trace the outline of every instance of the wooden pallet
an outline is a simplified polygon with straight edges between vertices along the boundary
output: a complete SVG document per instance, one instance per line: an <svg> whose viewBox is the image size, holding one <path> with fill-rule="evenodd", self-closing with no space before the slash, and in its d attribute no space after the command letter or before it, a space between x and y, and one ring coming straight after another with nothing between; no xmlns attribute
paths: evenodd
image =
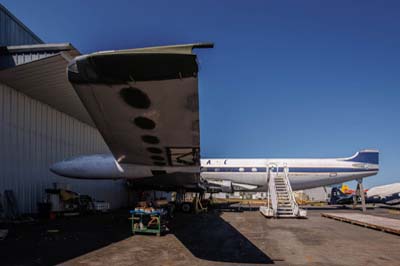
<svg viewBox="0 0 400 266"><path fill-rule="evenodd" d="M321 216L324 217L334 219L340 221L345 222L378 230L398 235L400 235L400 220L383 217L376 216L356 213L321 213Z"/></svg>

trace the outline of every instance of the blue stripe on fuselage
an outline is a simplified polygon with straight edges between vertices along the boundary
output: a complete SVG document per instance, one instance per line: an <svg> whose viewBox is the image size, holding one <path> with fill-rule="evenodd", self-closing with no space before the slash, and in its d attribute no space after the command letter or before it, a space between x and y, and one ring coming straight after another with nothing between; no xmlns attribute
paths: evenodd
<svg viewBox="0 0 400 266"><path fill-rule="evenodd" d="M314 173L347 172L361 172L378 171L378 169L371 169L349 168L325 168L293 167L289 167L289 172L295 172ZM201 171L204 172L255 172L253 173L262 172L266 172L268 168L264 167L201 167ZM279 167L277 172L282 172L284 171L284 167ZM254 170L257 169L257 171Z"/></svg>

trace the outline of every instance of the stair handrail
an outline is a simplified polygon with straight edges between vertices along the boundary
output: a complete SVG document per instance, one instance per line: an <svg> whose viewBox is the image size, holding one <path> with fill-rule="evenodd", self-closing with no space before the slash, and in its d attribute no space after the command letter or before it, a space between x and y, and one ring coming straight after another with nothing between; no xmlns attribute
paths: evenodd
<svg viewBox="0 0 400 266"><path fill-rule="evenodd" d="M284 178L283 178L286 185L290 200L291 205L293 212L293 214L297 216L299 213L299 208L293 193L290 182L288 176L289 169L287 165L285 165L284 168Z"/></svg>
<svg viewBox="0 0 400 266"><path fill-rule="evenodd" d="M266 171L266 181L267 197L267 206L269 210L271 206L271 195L269 183L270 183L270 179L269 168L267 164Z"/></svg>
<svg viewBox="0 0 400 266"><path fill-rule="evenodd" d="M276 216L277 214L278 204L276 191L275 182L275 176L272 176L271 166L272 166L272 169L276 169L275 175L276 174L277 174L279 169L277 165L269 165L268 167L269 175L268 189L270 196L271 203L273 212L273 216Z"/></svg>

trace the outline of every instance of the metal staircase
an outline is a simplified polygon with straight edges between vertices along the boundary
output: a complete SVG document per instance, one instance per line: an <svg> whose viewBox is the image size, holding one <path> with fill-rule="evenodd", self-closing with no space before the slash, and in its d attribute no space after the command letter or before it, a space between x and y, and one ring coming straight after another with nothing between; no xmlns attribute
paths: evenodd
<svg viewBox="0 0 400 266"><path fill-rule="evenodd" d="M299 208L294 196L293 193L288 176L289 168L286 166L280 168L284 170L281 173L279 167L275 164L271 164L268 168L267 176L268 190L268 201L266 206L260 207L260 212L267 217L306 217L306 211Z"/></svg>

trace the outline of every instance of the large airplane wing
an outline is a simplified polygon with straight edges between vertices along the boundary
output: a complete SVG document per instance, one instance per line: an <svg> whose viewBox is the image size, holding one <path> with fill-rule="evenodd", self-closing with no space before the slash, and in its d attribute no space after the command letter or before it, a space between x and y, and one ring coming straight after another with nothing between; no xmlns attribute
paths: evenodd
<svg viewBox="0 0 400 266"><path fill-rule="evenodd" d="M101 52L77 57L68 66L68 78L103 137L117 161L121 163L163 166L199 166L199 117L198 94L198 66L196 55L191 51L195 48L212 48L214 44L206 43L204 44L194 44Z"/></svg>

